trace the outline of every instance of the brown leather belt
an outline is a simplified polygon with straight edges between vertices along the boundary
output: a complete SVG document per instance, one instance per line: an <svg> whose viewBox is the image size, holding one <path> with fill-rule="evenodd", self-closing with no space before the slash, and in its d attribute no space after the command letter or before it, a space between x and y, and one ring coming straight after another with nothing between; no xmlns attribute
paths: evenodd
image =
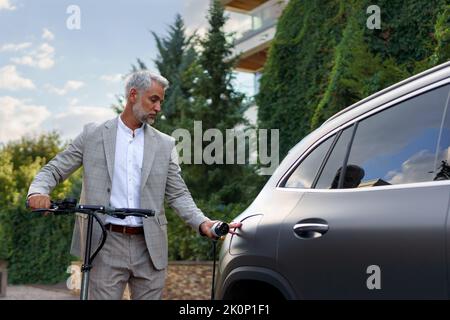
<svg viewBox="0 0 450 320"><path fill-rule="evenodd" d="M142 227L137 227L123 226L111 224L108 224L105 226L107 230L124 234L130 234L134 235L139 234L143 234L144 232L144 228Z"/></svg>

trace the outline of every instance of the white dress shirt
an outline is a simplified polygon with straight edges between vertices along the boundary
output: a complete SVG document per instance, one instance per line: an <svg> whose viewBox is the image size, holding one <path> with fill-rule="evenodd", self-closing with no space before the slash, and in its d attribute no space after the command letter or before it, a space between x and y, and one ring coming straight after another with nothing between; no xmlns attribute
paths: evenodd
<svg viewBox="0 0 450 320"><path fill-rule="evenodd" d="M117 208L140 208L140 198L141 172L143 160L144 148L144 137L143 126L135 130L133 136L133 131L124 124L120 116L118 118L118 125L116 141L114 168L110 201L111 206ZM106 223L130 226L143 226L142 217L129 216L124 219L115 218L107 215Z"/></svg>

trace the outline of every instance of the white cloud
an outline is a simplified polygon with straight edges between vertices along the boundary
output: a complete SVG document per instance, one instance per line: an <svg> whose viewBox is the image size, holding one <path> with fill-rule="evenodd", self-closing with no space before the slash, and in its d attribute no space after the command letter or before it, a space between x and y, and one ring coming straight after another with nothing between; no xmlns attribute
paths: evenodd
<svg viewBox="0 0 450 320"><path fill-rule="evenodd" d="M6 142L19 139L24 135L34 133L40 130L42 124L50 115L50 113L45 106L29 104L29 102L25 100L20 100L10 96L2 96L0 99L0 142Z"/></svg>
<svg viewBox="0 0 450 320"><path fill-rule="evenodd" d="M23 42L25 43L20 43L16 44L12 43L5 44L0 48L0 52L13 51L19 51L27 48L31 46L33 44L30 42Z"/></svg>
<svg viewBox="0 0 450 320"><path fill-rule="evenodd" d="M11 11L16 9L16 7L11 4L10 1L11 0L0 0L0 10L11 10Z"/></svg>
<svg viewBox="0 0 450 320"><path fill-rule="evenodd" d="M16 66L12 65L7 65L0 69L0 89L14 90L25 89L33 89L36 87L31 80L26 78L21 77L20 74L17 73Z"/></svg>
<svg viewBox="0 0 450 320"><path fill-rule="evenodd" d="M121 81L123 77L123 75L121 74L113 74L109 75L102 75L100 78L101 80L112 83L116 83Z"/></svg>
<svg viewBox="0 0 450 320"><path fill-rule="evenodd" d="M19 58L12 58L11 61L17 64L22 65L26 65L33 66L35 65L35 61L31 56L27 55L28 56L23 56Z"/></svg>
<svg viewBox="0 0 450 320"><path fill-rule="evenodd" d="M68 101L70 106L74 106L74 105L78 104L79 100L76 98L70 98Z"/></svg>
<svg viewBox="0 0 450 320"><path fill-rule="evenodd" d="M399 171L392 170L388 172L384 178L386 181L392 184L398 184L415 182L422 181L428 181L433 175L432 175L435 158L435 154L428 150L421 150L413 155L402 163L401 167Z"/></svg>
<svg viewBox="0 0 450 320"><path fill-rule="evenodd" d="M389 171L383 179L392 184L398 184L425 181L430 181L436 177L441 170L441 161L449 159L450 151L450 147L438 152L438 157L435 157L435 153L426 149L419 151L403 162L400 169Z"/></svg>
<svg viewBox="0 0 450 320"><path fill-rule="evenodd" d="M33 135L42 133L45 126L45 131L52 130L56 130L64 141L75 138L81 132L84 125L91 122L95 122L100 123L117 116L115 112L109 107L86 106L78 106L72 105L68 106L66 111L55 114L51 113L46 106L33 104L30 100L20 99L9 96L0 96L0 143L5 143L10 141L19 139L26 135ZM70 103L77 103L77 100L70 100Z"/></svg>
<svg viewBox="0 0 450 320"><path fill-rule="evenodd" d="M51 32L46 28L44 28L43 31L42 35L42 39L49 41L53 40L54 38L54 34Z"/></svg>
<svg viewBox="0 0 450 320"><path fill-rule="evenodd" d="M40 46L36 55L38 68L42 69L46 69L51 68L54 64L53 55L54 57L54 48L48 44L46 43L45 43Z"/></svg>
<svg viewBox="0 0 450 320"><path fill-rule="evenodd" d="M189 36L195 33L202 36L206 34L208 23L206 18L208 11L210 0L186 0L184 2L183 19L185 23L186 27L186 31Z"/></svg>
<svg viewBox="0 0 450 320"><path fill-rule="evenodd" d="M58 130L64 140L74 138L81 133L83 126L88 123L93 122L100 123L113 118L118 115L109 107L83 106L69 106L67 111L55 115L52 119L52 124L54 125L54 129Z"/></svg>
<svg viewBox="0 0 450 320"><path fill-rule="evenodd" d="M70 91L75 91L79 89L85 85L82 81L70 80L65 83L65 84L63 88L57 88L49 84L46 84L45 87L49 92L54 93L58 95L64 95L68 93Z"/></svg>
<svg viewBox="0 0 450 320"><path fill-rule="evenodd" d="M54 53L55 51L53 47L47 43L43 43L39 48L24 56L17 58L11 58L11 61L17 64L23 65L27 65L32 67L36 67L40 69L48 69L54 66Z"/></svg>

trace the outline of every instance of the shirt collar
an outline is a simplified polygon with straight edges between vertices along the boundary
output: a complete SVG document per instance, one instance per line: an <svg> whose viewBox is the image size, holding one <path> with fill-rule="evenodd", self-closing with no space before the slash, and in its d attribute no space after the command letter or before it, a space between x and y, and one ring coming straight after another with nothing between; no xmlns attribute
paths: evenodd
<svg viewBox="0 0 450 320"><path fill-rule="evenodd" d="M119 128L127 134L131 136L133 136L133 130L130 129L122 120L120 115L119 114L118 120ZM144 125L140 125L142 126L134 130L134 136L137 136L141 134L141 132L143 132Z"/></svg>

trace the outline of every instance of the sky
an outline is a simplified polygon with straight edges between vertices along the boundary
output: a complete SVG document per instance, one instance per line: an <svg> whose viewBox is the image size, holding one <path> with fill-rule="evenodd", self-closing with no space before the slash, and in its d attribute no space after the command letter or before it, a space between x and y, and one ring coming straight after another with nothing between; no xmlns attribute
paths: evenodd
<svg viewBox="0 0 450 320"><path fill-rule="evenodd" d="M0 0L0 144L19 139L25 135L31 136L47 131L58 130L63 140L72 139L82 130L83 125L89 122L101 122L114 117L111 105L116 102L116 94L123 94L123 76L131 70L131 65L139 58L145 62L149 68L156 71L153 62L157 55L155 43L150 31L164 37L178 12L183 16L188 32L203 34L207 28L206 16L210 0L89 0ZM252 95L253 75L240 73L237 77L236 86L242 91ZM231 15L227 28L236 29L240 22Z"/></svg>

